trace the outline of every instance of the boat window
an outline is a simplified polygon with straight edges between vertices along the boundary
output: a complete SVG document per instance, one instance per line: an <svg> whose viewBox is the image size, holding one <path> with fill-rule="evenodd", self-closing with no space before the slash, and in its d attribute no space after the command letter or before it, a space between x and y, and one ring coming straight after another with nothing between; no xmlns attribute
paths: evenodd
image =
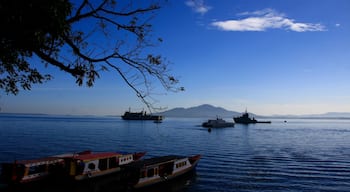
<svg viewBox="0 0 350 192"><path fill-rule="evenodd" d="M146 171L141 171L140 174L140 178L144 178L146 175Z"/></svg>
<svg viewBox="0 0 350 192"><path fill-rule="evenodd" d="M21 164L17 164L13 165L13 164L4 163L0 169L1 170L0 173L3 175L0 175L1 176L2 176L7 179L7 178L11 179L10 177L12 176L13 172L14 165L15 167L16 175L22 177L24 175L25 171L26 168Z"/></svg>
<svg viewBox="0 0 350 192"><path fill-rule="evenodd" d="M28 173L29 175L38 173L45 172L46 170L46 164L43 165L33 166L29 168L29 173Z"/></svg>
<svg viewBox="0 0 350 192"><path fill-rule="evenodd" d="M147 177L151 177L154 176L154 169L149 169L147 172Z"/></svg>
<svg viewBox="0 0 350 192"><path fill-rule="evenodd" d="M76 173L78 174L82 174L84 170L85 164L83 161L77 161L76 164ZM90 164L88 167L90 170L90 166L89 168ZM95 169L95 166L92 168ZM71 166L73 166L72 164Z"/></svg>
<svg viewBox="0 0 350 192"><path fill-rule="evenodd" d="M59 170L64 166L60 163L55 163L53 164L49 164L48 170L50 171L48 172L54 172Z"/></svg>
<svg viewBox="0 0 350 192"><path fill-rule="evenodd" d="M100 159L99 162L98 168L101 170L106 170L107 168L107 160L109 159L106 158L104 159Z"/></svg>
<svg viewBox="0 0 350 192"><path fill-rule="evenodd" d="M185 161L183 162L181 162L176 164L176 168L179 168L184 166L188 163Z"/></svg>
<svg viewBox="0 0 350 192"><path fill-rule="evenodd" d="M168 162L170 163L163 164L159 166L159 175L161 176L168 175L172 174L174 166L174 162Z"/></svg>
<svg viewBox="0 0 350 192"><path fill-rule="evenodd" d="M110 158L109 159L109 168L116 168L117 166L117 161L116 157L112 157Z"/></svg>
<svg viewBox="0 0 350 192"><path fill-rule="evenodd" d="M89 169L91 170L95 170L95 168L96 168L94 163L90 163L88 166Z"/></svg>

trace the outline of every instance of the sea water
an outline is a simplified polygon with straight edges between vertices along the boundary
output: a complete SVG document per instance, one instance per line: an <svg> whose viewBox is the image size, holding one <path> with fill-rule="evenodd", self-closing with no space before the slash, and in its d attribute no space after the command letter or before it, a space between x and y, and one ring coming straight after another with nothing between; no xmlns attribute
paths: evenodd
<svg viewBox="0 0 350 192"><path fill-rule="evenodd" d="M271 124L237 125L232 128L218 128L211 131L199 125L208 119L202 118L165 118L162 123L153 123L153 121L125 121L118 117L74 116L26 115L0 114L0 163L24 159L32 159L65 153L72 153L86 150L99 151L139 152L146 151L146 158L164 155L190 155L201 154L202 157L194 173L180 181L170 182L160 188L145 189L151 191L187 191L192 192L203 191L244 191L248 192L259 191L350 191L350 119L331 120L327 119L288 119L285 123L284 119L273 119ZM60 189L56 187L40 189L44 191L116 191L113 183L100 182L102 183L90 183L88 188L80 188ZM224 119L231 122L233 119Z"/></svg>

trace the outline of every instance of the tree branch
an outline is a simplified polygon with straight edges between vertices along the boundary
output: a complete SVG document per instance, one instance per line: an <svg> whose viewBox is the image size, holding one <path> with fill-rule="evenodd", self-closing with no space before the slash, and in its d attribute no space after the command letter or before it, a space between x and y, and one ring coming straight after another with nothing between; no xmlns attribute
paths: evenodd
<svg viewBox="0 0 350 192"><path fill-rule="evenodd" d="M87 5L89 4L89 0L84 0L84 1L81 5L76 13L76 15L75 16L68 19L67 18L67 23L71 24L72 23L76 22L84 18L90 17L95 13L99 11L104 7L102 6L105 6L108 1L109 0L104 0L98 7L94 9L93 7L92 10L93 11L87 12L83 14L80 13L83 8Z"/></svg>
<svg viewBox="0 0 350 192"><path fill-rule="evenodd" d="M47 55L39 50L36 50L33 52L43 60L53 65L58 67L60 69L64 71L69 73L75 77L84 76L85 71L81 69L75 68L71 68L67 66L53 58L52 58L48 55Z"/></svg>
<svg viewBox="0 0 350 192"><path fill-rule="evenodd" d="M95 59L88 56L87 56L81 52L80 48L75 45L71 40L69 37L65 36L63 36L64 41L72 48L73 52L83 59L89 62L102 62L107 60L111 58L116 58L116 54L115 53L105 57Z"/></svg>
<svg viewBox="0 0 350 192"><path fill-rule="evenodd" d="M119 16L130 16L138 13L142 13L155 10L160 9L160 6L156 5L153 5L149 7L144 9L138 9L128 12L123 13L119 12L112 11L101 8L101 12L102 11L108 14Z"/></svg>
<svg viewBox="0 0 350 192"><path fill-rule="evenodd" d="M152 107L150 103L145 99L147 95L143 95L128 79L120 69L121 68L119 68L112 64L108 61L105 62L111 67L115 69L119 74L127 85L132 89L133 89L137 96L138 97L142 100L142 101L147 107L150 112L152 108Z"/></svg>

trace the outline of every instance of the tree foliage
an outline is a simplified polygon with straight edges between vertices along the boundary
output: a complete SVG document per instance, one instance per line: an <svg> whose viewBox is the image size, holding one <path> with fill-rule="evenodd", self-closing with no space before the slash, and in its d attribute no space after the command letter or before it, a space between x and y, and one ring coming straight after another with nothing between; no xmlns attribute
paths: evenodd
<svg viewBox="0 0 350 192"><path fill-rule="evenodd" d="M168 62L160 55L152 53L152 48L163 40L152 36L152 26L150 22L156 12L160 7L160 3L144 1L136 2L131 1L99 0L101 1L87 0L76 1L60 0L1 0L0 5L0 11L2 27L0 31L0 88L11 94L18 94L20 89L29 90L33 84L42 83L52 78L51 74L45 74L37 69L39 65L52 65L73 76L79 86L86 84L90 88L103 71L113 71L123 79L127 85L135 91L137 95L149 107L153 105L147 99L151 92L154 80L158 81L168 91L178 91L184 89L177 86L178 80L173 76L169 74ZM42 62L34 63L33 57L37 57Z"/></svg>

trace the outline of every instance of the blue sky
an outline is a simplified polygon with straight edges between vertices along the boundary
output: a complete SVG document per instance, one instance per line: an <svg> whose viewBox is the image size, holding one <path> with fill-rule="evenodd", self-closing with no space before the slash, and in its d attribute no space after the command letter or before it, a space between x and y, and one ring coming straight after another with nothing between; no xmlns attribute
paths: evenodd
<svg viewBox="0 0 350 192"><path fill-rule="evenodd" d="M171 62L171 70L180 81L180 85L186 87L184 92L174 93L157 90L153 98L157 101L156 105L170 109L176 107L189 107L206 104L223 107L229 110L240 111L247 110L260 115L285 114L315 114L329 112L350 112L350 0L239 0L171 0L158 13L152 21L154 35L162 37L164 41L156 49ZM54 79L48 83L34 86L31 91L23 91L17 96L1 94L0 102L1 112L46 113L51 114L67 114L120 115L130 107L134 110L147 109L130 89L119 78L105 72L92 88L80 87L76 86L74 79L57 70L49 68L54 74Z"/></svg>

